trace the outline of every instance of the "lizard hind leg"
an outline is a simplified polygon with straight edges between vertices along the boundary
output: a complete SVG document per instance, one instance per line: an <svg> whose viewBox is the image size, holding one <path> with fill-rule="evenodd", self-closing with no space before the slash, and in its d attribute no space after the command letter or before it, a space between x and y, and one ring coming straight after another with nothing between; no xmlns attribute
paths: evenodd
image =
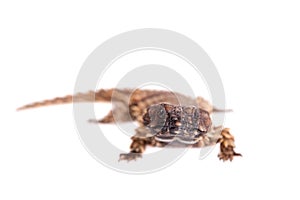
<svg viewBox="0 0 300 200"><path fill-rule="evenodd" d="M113 123L115 122L112 111L110 111L106 116L99 120L95 119L89 119L88 122L93 123Z"/></svg>
<svg viewBox="0 0 300 200"><path fill-rule="evenodd" d="M88 120L89 122L94 123L109 123L124 122L128 122L133 121L133 120L126 110L116 109L115 107L115 109L110 111L106 116L101 119L97 120L98 119L92 119Z"/></svg>

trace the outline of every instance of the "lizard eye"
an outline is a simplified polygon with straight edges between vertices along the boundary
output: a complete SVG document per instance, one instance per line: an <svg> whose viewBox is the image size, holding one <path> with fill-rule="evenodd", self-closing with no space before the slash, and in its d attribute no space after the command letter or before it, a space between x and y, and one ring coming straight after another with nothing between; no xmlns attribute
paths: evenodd
<svg viewBox="0 0 300 200"><path fill-rule="evenodd" d="M165 110L164 109L160 109L158 113L158 116L161 118L165 117Z"/></svg>

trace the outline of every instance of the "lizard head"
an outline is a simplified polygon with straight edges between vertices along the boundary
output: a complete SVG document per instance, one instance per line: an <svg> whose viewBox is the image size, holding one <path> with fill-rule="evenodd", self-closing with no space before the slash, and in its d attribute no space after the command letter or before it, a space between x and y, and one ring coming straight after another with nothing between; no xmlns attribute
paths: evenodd
<svg viewBox="0 0 300 200"><path fill-rule="evenodd" d="M208 132L212 124L210 116L208 112L204 110L198 108L194 106L184 106L163 103L157 104L148 107L147 111L143 118L144 122L144 126L150 128L155 134L156 139L163 142L170 142L176 140L182 143L187 144L193 144L197 142L199 137Z"/></svg>
<svg viewBox="0 0 300 200"><path fill-rule="evenodd" d="M151 128L159 128L164 126L166 121L168 117L168 114L165 108L164 104L154 104L156 105L151 105L151 106L147 108L147 111L143 117L143 121L145 126L147 126Z"/></svg>

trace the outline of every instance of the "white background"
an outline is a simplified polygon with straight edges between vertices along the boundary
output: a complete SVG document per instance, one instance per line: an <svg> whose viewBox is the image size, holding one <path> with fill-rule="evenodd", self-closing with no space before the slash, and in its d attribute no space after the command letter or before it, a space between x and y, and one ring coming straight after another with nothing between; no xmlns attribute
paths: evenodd
<svg viewBox="0 0 300 200"><path fill-rule="evenodd" d="M0 3L0 71L1 86L0 177L0 199L163 199L255 199L270 198L299 199L299 127L299 74L297 70L300 64L299 54L300 50L300 8L297 1L211 1L187 1L181 4L174 1L152 1L147 2L137 1L110 1L106 4L95 1L87 1L80 3L73 1L52 1L48 3L37 1L12 1ZM235 112L226 115L226 125L231 128L236 137L237 151L243 153L244 157L235 159L232 163L222 163L217 158L217 147L205 160L199 160L199 150L191 150L173 165L161 171L145 175L129 175L116 172L102 165L92 158L82 145L75 129L71 105L44 108L21 112L15 112L16 107L32 101L59 96L72 93L77 75L85 59L97 46L114 35L134 29L147 27L170 29L186 35L202 46L215 63L222 78L226 93L227 107L233 108ZM129 138L119 144L126 148L129 144ZM118 129L111 127L105 128L118 135ZM106 113L110 107L101 107Z"/></svg>

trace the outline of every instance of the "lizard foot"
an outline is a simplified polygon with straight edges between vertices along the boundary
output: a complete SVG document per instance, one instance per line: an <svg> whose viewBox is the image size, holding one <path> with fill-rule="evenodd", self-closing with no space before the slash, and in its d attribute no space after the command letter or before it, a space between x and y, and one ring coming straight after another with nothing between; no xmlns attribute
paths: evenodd
<svg viewBox="0 0 300 200"><path fill-rule="evenodd" d="M222 138L220 138L218 142L220 142L220 152L218 155L219 159L225 161L229 160L232 161L235 155L236 156L243 156L239 153L236 153L234 150L235 146L234 142L234 138L230 133L228 128L226 128L222 130L221 134Z"/></svg>

